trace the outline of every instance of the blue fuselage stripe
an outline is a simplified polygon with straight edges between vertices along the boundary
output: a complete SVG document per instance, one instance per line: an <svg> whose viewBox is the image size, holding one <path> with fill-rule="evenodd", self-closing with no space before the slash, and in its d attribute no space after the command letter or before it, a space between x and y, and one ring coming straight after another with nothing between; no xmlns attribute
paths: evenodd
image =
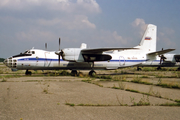
<svg viewBox="0 0 180 120"><path fill-rule="evenodd" d="M37 58L39 59L35 58L21 58L23 59L18 59L18 61L59 61L58 59L50 59L46 58L48 59L44 58ZM110 60L110 62L144 62L149 60ZM159 62L159 60L154 60L154 62ZM60 61L63 61L65 60L60 59Z"/></svg>

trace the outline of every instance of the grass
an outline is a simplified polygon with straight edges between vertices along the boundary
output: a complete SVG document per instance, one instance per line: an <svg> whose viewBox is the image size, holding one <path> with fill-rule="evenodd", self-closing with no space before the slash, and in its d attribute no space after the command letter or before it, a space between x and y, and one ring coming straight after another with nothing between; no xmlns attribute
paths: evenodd
<svg viewBox="0 0 180 120"><path fill-rule="evenodd" d="M180 86L177 84L173 85L175 84L170 84L160 83L155 86L160 86L166 88L167 88L180 89Z"/></svg>
<svg viewBox="0 0 180 120"><path fill-rule="evenodd" d="M67 103L66 101L65 105L68 105L73 107L74 106L76 105L72 103Z"/></svg>
<svg viewBox="0 0 180 120"><path fill-rule="evenodd" d="M165 104L161 104L158 106L180 106L180 103L166 103Z"/></svg>
<svg viewBox="0 0 180 120"><path fill-rule="evenodd" d="M135 98L132 98L130 95L131 102L133 107L134 106L150 106L149 97L148 95L146 99L144 95L143 96L139 101L140 102L135 102Z"/></svg>

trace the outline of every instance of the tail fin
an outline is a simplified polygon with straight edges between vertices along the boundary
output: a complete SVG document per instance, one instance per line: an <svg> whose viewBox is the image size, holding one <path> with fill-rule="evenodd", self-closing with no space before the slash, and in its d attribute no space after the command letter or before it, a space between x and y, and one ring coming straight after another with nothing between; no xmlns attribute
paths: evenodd
<svg viewBox="0 0 180 120"><path fill-rule="evenodd" d="M139 45L133 48L138 48L144 52L146 53L155 52L156 51L156 47L157 35L157 26L150 24L147 26L147 28L145 32Z"/></svg>

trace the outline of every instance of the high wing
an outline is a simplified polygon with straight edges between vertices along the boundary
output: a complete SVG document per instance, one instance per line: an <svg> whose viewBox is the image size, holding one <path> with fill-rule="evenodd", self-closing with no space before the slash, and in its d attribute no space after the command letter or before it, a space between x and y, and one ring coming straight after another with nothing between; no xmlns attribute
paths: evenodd
<svg viewBox="0 0 180 120"><path fill-rule="evenodd" d="M174 49L167 49L163 50L150 53L146 54L149 55L160 55L176 50Z"/></svg>
<svg viewBox="0 0 180 120"><path fill-rule="evenodd" d="M94 48L92 49L82 49L81 52L86 53L101 53L107 51L118 50L122 50L135 49L139 49L137 48Z"/></svg>

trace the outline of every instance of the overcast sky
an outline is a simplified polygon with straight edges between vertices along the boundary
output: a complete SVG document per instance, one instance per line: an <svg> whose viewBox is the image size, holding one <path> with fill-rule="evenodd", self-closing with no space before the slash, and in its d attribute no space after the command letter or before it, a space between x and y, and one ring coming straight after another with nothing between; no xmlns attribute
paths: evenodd
<svg viewBox="0 0 180 120"><path fill-rule="evenodd" d="M158 30L157 33L157 50L169 48L174 48L176 49L175 53L180 53L180 14L180 0L0 0L0 57L5 58L17 54L33 47L40 49L45 49L45 43L48 43L48 50L54 51L58 50L58 38L61 37L61 48L74 47L79 47L82 42L87 44L89 48L106 47L132 47L138 45L147 24L152 24L157 25Z"/></svg>

